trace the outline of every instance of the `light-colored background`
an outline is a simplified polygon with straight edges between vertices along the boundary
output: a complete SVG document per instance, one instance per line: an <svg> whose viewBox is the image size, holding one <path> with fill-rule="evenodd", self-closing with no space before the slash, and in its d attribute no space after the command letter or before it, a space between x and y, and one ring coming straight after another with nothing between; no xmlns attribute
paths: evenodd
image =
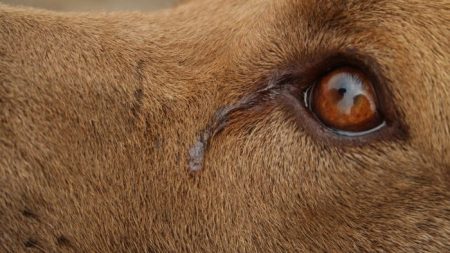
<svg viewBox="0 0 450 253"><path fill-rule="evenodd" d="M71 11L107 10L139 10L148 11L155 10L172 6L177 0L0 0L0 2L12 5L21 5L30 6L48 9L52 10Z"/></svg>

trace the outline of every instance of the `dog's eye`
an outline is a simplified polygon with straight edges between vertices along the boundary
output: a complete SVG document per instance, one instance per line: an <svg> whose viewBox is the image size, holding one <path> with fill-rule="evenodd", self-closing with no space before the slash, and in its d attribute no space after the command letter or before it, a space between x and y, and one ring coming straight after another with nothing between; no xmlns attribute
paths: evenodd
<svg viewBox="0 0 450 253"><path fill-rule="evenodd" d="M363 135L379 129L384 125L384 121L379 111L376 92L369 78L361 71L354 68L347 67L343 67L335 70L322 77L319 81L306 92L306 102L308 107L316 117L319 120L327 127L339 134L352 136L359 135Z"/></svg>

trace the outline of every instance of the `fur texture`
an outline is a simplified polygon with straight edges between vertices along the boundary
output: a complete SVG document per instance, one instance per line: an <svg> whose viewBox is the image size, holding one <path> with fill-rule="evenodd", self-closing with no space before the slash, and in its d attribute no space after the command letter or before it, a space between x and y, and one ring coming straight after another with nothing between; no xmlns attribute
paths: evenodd
<svg viewBox="0 0 450 253"><path fill-rule="evenodd" d="M231 1L198 0L156 13L58 13L40 10L0 6L0 252L273 252L317 251L322 252L448 252L450 248L450 112L449 41L450 9L446 0L354 1L309 0ZM265 80L293 64L301 67L329 52L354 52L374 59L386 81L390 98L404 126L405 138L386 138L361 145L342 145L338 142L321 141L308 131L277 101L264 102L256 109L237 112L230 119L227 126L209 142L202 170L195 174L188 173L189 151L216 111L260 89Z"/></svg>

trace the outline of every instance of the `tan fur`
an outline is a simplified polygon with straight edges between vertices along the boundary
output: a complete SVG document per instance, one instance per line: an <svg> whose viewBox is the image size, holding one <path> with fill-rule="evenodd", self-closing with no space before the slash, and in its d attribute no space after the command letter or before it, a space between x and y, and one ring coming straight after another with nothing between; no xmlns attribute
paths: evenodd
<svg viewBox="0 0 450 253"><path fill-rule="evenodd" d="M0 252L286 252L290 251L347 252L377 251L396 252L450 252L450 111L449 40L450 10L447 1L330 1L326 0L216 1L192 1L159 13L58 13L33 9L21 9L0 5ZM323 53L354 50L375 60L386 78L394 105L406 127L404 139L389 138L359 146L326 144L302 129L283 108L275 103L261 105L263 110L249 110L236 115L224 131L215 137L208 148L203 169L193 176L188 170L188 151L217 110L257 90L264 80L293 62L300 65L314 60Z"/></svg>

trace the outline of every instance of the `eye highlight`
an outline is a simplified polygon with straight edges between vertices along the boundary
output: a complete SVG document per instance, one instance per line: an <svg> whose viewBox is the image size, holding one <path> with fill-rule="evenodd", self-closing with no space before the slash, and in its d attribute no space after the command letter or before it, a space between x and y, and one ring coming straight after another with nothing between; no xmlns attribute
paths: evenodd
<svg viewBox="0 0 450 253"><path fill-rule="evenodd" d="M379 111L379 106L376 93L372 83L364 73L357 69L349 67L341 67L329 73L323 77L305 93L305 101L306 105L309 109L323 125L340 135L351 136L358 136L367 134L380 129L385 125L384 120Z"/></svg>

